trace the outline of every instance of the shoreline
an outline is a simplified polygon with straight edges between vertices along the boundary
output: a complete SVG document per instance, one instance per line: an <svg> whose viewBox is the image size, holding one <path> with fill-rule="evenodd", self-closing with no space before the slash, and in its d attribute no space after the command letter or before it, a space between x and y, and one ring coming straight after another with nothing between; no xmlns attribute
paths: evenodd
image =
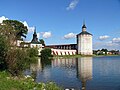
<svg viewBox="0 0 120 90"><path fill-rule="evenodd" d="M98 57L111 56L120 56L120 55L59 55L51 57L52 59L61 58L74 58L87 57Z"/></svg>

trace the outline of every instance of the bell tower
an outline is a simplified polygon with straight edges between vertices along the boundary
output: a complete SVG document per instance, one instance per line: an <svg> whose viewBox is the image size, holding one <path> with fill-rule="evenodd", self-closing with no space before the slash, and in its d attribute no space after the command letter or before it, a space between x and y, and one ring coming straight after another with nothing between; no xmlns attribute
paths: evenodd
<svg viewBox="0 0 120 90"><path fill-rule="evenodd" d="M92 50L92 34L88 32L87 33L87 28L85 24L86 23L83 23L82 30L82 32L77 35L77 53L83 55L92 55L93 51Z"/></svg>

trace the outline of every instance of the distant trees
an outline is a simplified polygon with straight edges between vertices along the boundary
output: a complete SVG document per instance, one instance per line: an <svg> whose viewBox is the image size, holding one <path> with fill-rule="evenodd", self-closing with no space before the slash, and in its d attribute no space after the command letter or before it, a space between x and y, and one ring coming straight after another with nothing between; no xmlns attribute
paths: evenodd
<svg viewBox="0 0 120 90"><path fill-rule="evenodd" d="M43 39L39 39L40 45L41 43L44 47L45 45L45 43Z"/></svg>
<svg viewBox="0 0 120 90"><path fill-rule="evenodd" d="M108 51L107 49L101 49L101 52L102 50L105 54L106 56Z"/></svg>
<svg viewBox="0 0 120 90"><path fill-rule="evenodd" d="M106 49L103 49L99 50L93 50L93 54L98 55L118 55L119 54L119 50L110 50L110 51Z"/></svg>

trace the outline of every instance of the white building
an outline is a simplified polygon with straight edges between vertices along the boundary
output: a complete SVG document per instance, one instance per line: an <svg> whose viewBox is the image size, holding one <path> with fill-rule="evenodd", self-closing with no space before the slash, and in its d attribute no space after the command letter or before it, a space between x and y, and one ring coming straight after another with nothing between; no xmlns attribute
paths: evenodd
<svg viewBox="0 0 120 90"><path fill-rule="evenodd" d="M86 27L84 23L82 27L82 32L77 35L77 53L83 55L92 55L93 54L92 45L92 34L91 34L86 31Z"/></svg>

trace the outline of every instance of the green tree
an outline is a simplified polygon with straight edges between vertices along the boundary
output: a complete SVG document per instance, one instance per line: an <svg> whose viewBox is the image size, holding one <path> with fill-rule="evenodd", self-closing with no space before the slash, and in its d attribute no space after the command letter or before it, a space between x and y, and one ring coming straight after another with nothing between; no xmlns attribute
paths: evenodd
<svg viewBox="0 0 120 90"><path fill-rule="evenodd" d="M15 35L17 39L21 39L21 36L26 37L26 35L28 31L27 27L25 26L24 25L24 24L19 21L15 20L4 20L3 23L3 25L10 25L13 29L14 32L15 30Z"/></svg>
<svg viewBox="0 0 120 90"><path fill-rule="evenodd" d="M108 50L106 49L101 49L101 51L105 52L105 55L107 55Z"/></svg>
<svg viewBox="0 0 120 90"><path fill-rule="evenodd" d="M0 70L3 70L7 68L6 61L6 57L8 49L8 45L6 44L7 42L5 36L1 35L0 36Z"/></svg>
<svg viewBox="0 0 120 90"><path fill-rule="evenodd" d="M52 57L51 52L52 54L52 52L50 48L46 48L42 50L41 53L41 59L43 59L44 60L50 58L48 57Z"/></svg>
<svg viewBox="0 0 120 90"><path fill-rule="evenodd" d="M41 39L39 40L40 44L43 44L41 45L45 46L45 43L43 39Z"/></svg>
<svg viewBox="0 0 120 90"><path fill-rule="evenodd" d="M9 50L7 57L7 61L8 69L11 74L15 76L17 76L23 73L22 72L22 71L30 67L30 64L35 63L37 60L38 50L34 48L26 49L28 50L24 49L18 49L20 48L16 49L13 49Z"/></svg>
<svg viewBox="0 0 120 90"><path fill-rule="evenodd" d="M38 60L37 59L36 57L38 57L38 49L36 48L28 48L27 51L27 55L30 63L28 64L33 63Z"/></svg>
<svg viewBox="0 0 120 90"><path fill-rule="evenodd" d="M13 46L15 41L16 41L15 31L14 31L12 26L7 24L0 24L0 35L5 36L5 37L7 41L6 45L7 44L10 44L8 45Z"/></svg>

